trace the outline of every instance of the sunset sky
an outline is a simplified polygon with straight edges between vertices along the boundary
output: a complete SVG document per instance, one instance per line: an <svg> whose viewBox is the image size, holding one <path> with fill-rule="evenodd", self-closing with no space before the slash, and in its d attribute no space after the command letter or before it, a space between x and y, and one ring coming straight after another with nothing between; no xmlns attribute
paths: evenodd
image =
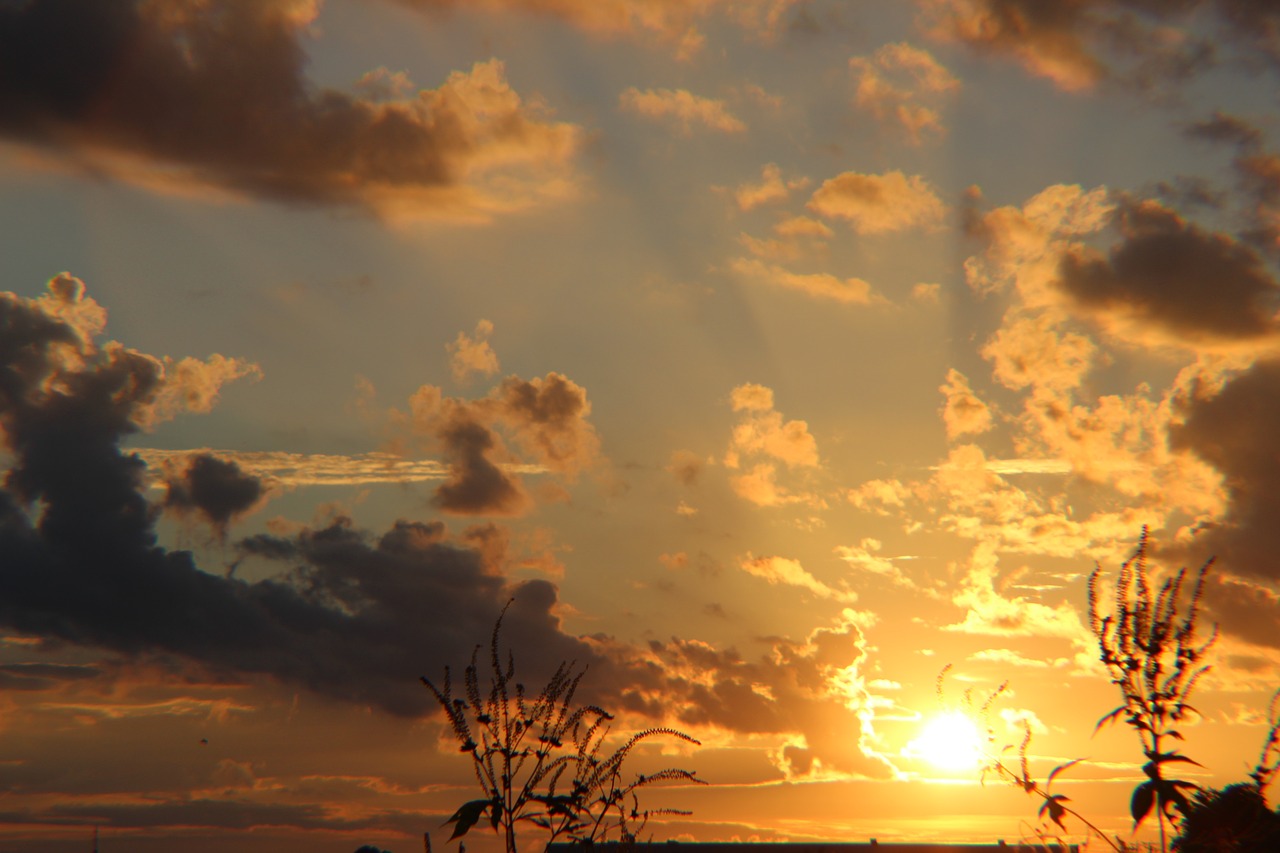
<svg viewBox="0 0 1280 853"><path fill-rule="evenodd" d="M648 826L655 840L991 841L1032 837L1038 803L1018 790L939 763L927 720L1010 682L989 716L1001 745L1030 725L1033 775L1085 756L1054 785L1097 823L1129 839L1128 800L1144 759L1131 730L1092 728L1121 699L1099 664L1086 609L1086 580L1096 564L1114 572L1148 525L1158 568L1196 567L1216 554L1202 621L1221 630L1183 750L1204 765L1184 775L1210 786L1242 780L1258 756L1280 659L1280 8L1261 0L67 0L0 0L0 638L0 849L17 853L88 851L97 825L102 853L420 850L424 830L448 853L442 821L477 790L419 678L463 666L510 598L504 631L524 680L536 685L565 659L587 668L580 697L616 712L615 734L673 725L703 746L641 750L634 766L694 768L709 786L653 790L645 804L691 809L693 816ZM492 832L474 829L467 849L495 850Z"/></svg>

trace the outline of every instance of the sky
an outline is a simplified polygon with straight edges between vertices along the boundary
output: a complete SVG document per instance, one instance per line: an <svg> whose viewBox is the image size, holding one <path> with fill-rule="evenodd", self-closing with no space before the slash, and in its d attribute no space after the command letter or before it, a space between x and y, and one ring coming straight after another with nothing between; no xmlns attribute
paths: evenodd
<svg viewBox="0 0 1280 853"><path fill-rule="evenodd" d="M631 757L636 772L678 764L710 784L651 789L644 805L693 811L647 827L656 840L987 841L1034 838L1037 802L1015 788L945 764L929 720L1004 689L987 717L998 746L1029 730L1032 775L1084 757L1053 784L1096 824L1131 839L1127 804L1144 760L1132 731L1093 725L1121 700L1100 664L1087 612L1087 577L1100 565L1103 599L1146 526L1155 576L1216 558L1201 602L1203 631L1220 630L1185 739L1186 778L1214 786L1243 780L1259 755L1280 654L1280 10L1265 0L863 0L0 0L0 850L27 853L102 851L350 851L359 848L454 850L442 821L475 792L471 771L419 679L462 668L510 601L501 635L531 685L568 660L585 671L580 698L616 713L611 736L670 725L702 745L654 740ZM467 847L496 850L493 834L474 829Z"/></svg>

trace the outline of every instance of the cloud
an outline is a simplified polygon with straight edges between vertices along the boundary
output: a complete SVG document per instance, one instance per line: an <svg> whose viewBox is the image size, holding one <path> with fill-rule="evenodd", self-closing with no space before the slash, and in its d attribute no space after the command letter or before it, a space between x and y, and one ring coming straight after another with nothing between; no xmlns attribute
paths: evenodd
<svg viewBox="0 0 1280 853"><path fill-rule="evenodd" d="M306 58L301 38L318 13L319 2L215 0L206 3L34 0L0 10L0 135L35 148L57 163L164 191L258 197L292 204L351 206L394 217L483 218L571 194L576 181L571 166L583 140L579 126L549 120L541 103L524 101L508 84L502 62L491 60L451 74L442 86L397 99L369 98L311 84L303 75Z"/></svg>
<svg viewBox="0 0 1280 853"><path fill-rule="evenodd" d="M220 449L168 450L149 448L129 448L152 470L186 466L195 455L210 455L232 462L243 471L276 486L291 488L310 486L334 486L380 484L401 484L443 480L449 475L447 466L435 459L409 459L390 452L374 452L350 455L322 454L307 454L283 451L239 451ZM547 471L542 465L512 464L504 467L516 474L538 474Z"/></svg>
<svg viewBox="0 0 1280 853"><path fill-rule="evenodd" d="M1214 467L1223 476L1228 502L1224 514L1198 531L1196 552L1205 556L1217 555L1222 564L1232 572L1250 578L1280 580L1280 566L1274 556L1280 552L1280 530L1274 522L1280 512L1280 461L1273 427L1280 415L1280 360L1261 360L1217 390L1209 386L1188 399L1184 422L1171 428L1170 441L1174 448L1191 451Z"/></svg>
<svg viewBox="0 0 1280 853"><path fill-rule="evenodd" d="M779 167L772 162L764 166L762 170L761 182L757 184L744 183L734 191L734 200L741 211L748 211L763 205L786 200L792 190L802 189L809 184L808 179L803 177L784 181Z"/></svg>
<svg viewBox="0 0 1280 853"><path fill-rule="evenodd" d="M695 95L684 89L650 89L643 91L631 86L620 95L619 103L621 108L650 119L674 122L688 135L697 126L725 133L738 133L746 131L746 125L730 113L723 101Z"/></svg>
<svg viewBox="0 0 1280 853"><path fill-rule="evenodd" d="M1059 303L1062 298L1054 287L1062 257L1075 239L1099 231L1110 222L1116 207L1104 186L1085 191L1081 186L1060 184L1048 187L1031 198L1021 207L1003 206L984 213L970 211L966 230L984 242L982 254L968 258L964 265L966 281L975 292L987 294L1015 288L1025 308L1041 308ZM970 188L969 204L976 205L982 197L978 188Z"/></svg>
<svg viewBox="0 0 1280 853"><path fill-rule="evenodd" d="M784 237L803 237L828 238L834 236L831 228L818 220L803 216L791 216L776 223L773 227L774 232Z"/></svg>
<svg viewBox="0 0 1280 853"><path fill-rule="evenodd" d="M765 580L772 585L780 585L793 586L808 590L821 598L831 599L852 604L857 598L856 593L848 590L837 590L820 581L802 567L798 560L778 556L758 557L748 554L739 562L740 568L747 573Z"/></svg>
<svg viewBox="0 0 1280 853"><path fill-rule="evenodd" d="M949 369L946 381L939 389L944 395L945 401L942 413L948 439L967 434L979 434L992 428L993 422L990 408L979 398L973 392L966 377L954 369Z"/></svg>
<svg viewBox="0 0 1280 853"><path fill-rule="evenodd" d="M697 484L702 470L706 464L706 460L691 451L685 450L676 450L671 455L666 470L679 482L686 486L693 486Z"/></svg>
<svg viewBox="0 0 1280 853"><path fill-rule="evenodd" d="M854 231L861 234L882 234L935 225L944 215L945 207L929 185L920 175L908 177L900 171L892 171L881 175L846 172L825 181L814 193L808 205L809 209L825 217L847 219Z"/></svg>
<svg viewBox="0 0 1280 853"><path fill-rule="evenodd" d="M847 608L835 625L817 628L802 642L774 639L769 654L756 660L745 659L734 649L719 649L702 642L674 639L668 642L651 642L642 657L633 659L630 672L653 672L654 678L639 678L626 696L631 708L654 716L665 710L678 722L688 726L715 727L734 732L788 736L788 742L772 758L790 777L835 774L888 779L895 771L891 763L876 751L869 710L872 699L860 673L866 657L866 642L859 624L863 618Z"/></svg>
<svg viewBox="0 0 1280 853"><path fill-rule="evenodd" d="M768 387L753 383L747 383L734 388L731 394L732 409L743 415L733 431L729 450L726 455L726 465L737 468L743 456L763 456L783 462L789 467L816 467L819 463L816 441L809 432L807 422L799 420L784 421L781 413L774 409L773 392Z"/></svg>
<svg viewBox="0 0 1280 853"><path fill-rule="evenodd" d="M964 43L980 54L1011 58L1031 73L1049 80L1065 91L1087 90L1106 80L1118 80L1143 88L1183 80L1212 64L1216 54L1212 37L1194 37L1201 27L1180 26L1195 8L1216 7L1221 13L1221 36L1233 36L1242 47L1248 41L1233 12L1234 1L1153 4L1139 0L1084 0L1068 3L1042 3L1037 0L922 0L921 24L935 38Z"/></svg>
<svg viewBox="0 0 1280 853"><path fill-rule="evenodd" d="M321 525L250 536L233 543L237 560L225 574L201 570L190 553L157 546L154 509L144 497L148 475L141 457L121 450L120 440L137 432L166 379L162 360L115 345L95 345L76 323L92 313L82 289L58 278L46 300L29 300L0 293L0 429L7 467L0 502L0 626L30 638L114 651L123 659L157 660L177 671L190 662L222 677L267 678L335 700L414 718L434 710L417 677L464 664L510 600L502 637L516 653L522 678L532 684L548 678L562 660L591 667L581 699L654 720L771 737L791 743L778 758L794 774L817 771L887 777L893 768L875 753L866 711L871 701L858 670L867 653L860 626L869 620L851 611L799 642L772 638L770 653L753 662L701 641L680 639L634 646L601 634L581 638L563 632L557 588L547 580L512 581L509 570L529 564L505 529L490 523L453 532L441 522L398 520L378 534L337 514ZM449 441L452 428L508 429L512 443L553 471L572 473L591 459L583 389L554 373L540 380L507 379L485 399L447 403L437 390L435 404L421 416ZM89 813L130 826L183 820L189 824L240 826L276 819L238 803L191 800L130 812L73 803L64 810L78 820ZM183 505L229 518L248 501L225 486L243 486L244 473L197 453L190 465L175 467L188 491ZM194 700L62 704L69 713L94 713L122 720L227 713L240 707ZM20 689L95 677L90 668L4 664L0 678ZM758 385L741 390L736 399L751 416L772 413L772 394ZM551 546L544 535L531 537L532 561L544 563ZM206 475L217 484L215 501L193 487ZM307 815L284 815L279 820L308 822Z"/></svg>
<svg viewBox="0 0 1280 853"><path fill-rule="evenodd" d="M447 479L435 491L435 504L447 513L463 515L520 515L532 508L532 501L522 485L518 455L508 448L504 435L523 453L523 459L571 480L599 459L599 437L587 419L592 410L584 388L555 372L527 381L511 375L485 397L474 400L445 396L438 386L424 385L410 397L409 413L394 416L431 450L443 453L448 467Z"/></svg>
<svg viewBox="0 0 1280 853"><path fill-rule="evenodd" d="M1086 336L1059 329L1052 315L1042 314L1007 317L1005 322L982 348L981 355L993 364L993 376L1007 388L1018 390L1026 388L1043 389L1053 392L1064 392L1078 387L1093 366L1097 357L1097 346Z"/></svg>
<svg viewBox="0 0 1280 853"><path fill-rule="evenodd" d="M802 503L819 506L824 504L819 496L805 492L796 492L778 482L778 463L784 464L789 471L818 468L820 462L815 438L809 433L807 422L799 420L786 421L774 407L773 391L769 388L755 383L747 383L733 388L730 404L739 417L723 460L728 469L743 473L730 475L730 484L737 495L759 506L778 506Z"/></svg>
<svg viewBox="0 0 1280 853"><path fill-rule="evenodd" d="M839 558L854 568L885 577L897 585L909 588L916 588L915 583L905 575L893 560L879 555L882 545L880 541L873 538L863 538L857 546L836 546L835 552Z"/></svg>
<svg viewBox="0 0 1280 853"><path fill-rule="evenodd" d="M731 268L740 275L790 290L794 290L820 300L829 300L844 304L868 305L885 303L886 299L875 292L869 283L859 278L841 279L829 273L796 273L774 264L767 264L757 259L738 258L731 261Z"/></svg>
<svg viewBox="0 0 1280 853"><path fill-rule="evenodd" d="M974 551L960 590L953 597L952 602L966 613L962 621L944 626L943 630L991 636L1034 636L1064 638L1085 647L1093 644L1092 634L1080 621L1075 610L1067 601L1053 607L1019 596L1007 597L998 587L998 572L995 548L981 543Z"/></svg>
<svg viewBox="0 0 1280 853"><path fill-rule="evenodd" d="M688 57L699 50L706 39L697 25L717 12L759 38L769 39L781 32L786 24L788 11L800 0L673 0L661 3L637 2L633 0L397 0L404 5L429 11L444 8L480 8L499 13L519 12L556 18L593 35L604 38L633 37L648 38L676 48L681 57Z"/></svg>
<svg viewBox="0 0 1280 853"><path fill-rule="evenodd" d="M868 112L880 121L892 120L902 129L911 143L919 144L927 134L939 138L946 133L934 104L940 96L956 91L960 84L928 51L902 42L882 46L869 57L853 57L848 63L856 86L854 100L857 107Z"/></svg>
<svg viewBox="0 0 1280 853"><path fill-rule="evenodd" d="M266 489L260 479L243 471L234 461L220 458L208 453L196 453L186 458L184 467L173 466L166 471L164 479L166 494L163 504L165 509L180 516L195 515L210 524L219 538L223 538L231 521L255 510L265 501Z"/></svg>
<svg viewBox="0 0 1280 853"><path fill-rule="evenodd" d="M1109 332L1131 341L1208 348L1244 343L1254 347L1268 338L1274 347L1280 329L1280 287L1253 250L1220 233L1206 232L1153 200L1122 204L1116 222L1122 238L1106 255L1082 246L1074 247L1062 257L1059 285L1077 310L1099 321Z"/></svg>
<svg viewBox="0 0 1280 853"><path fill-rule="evenodd" d="M456 340L445 346L450 358L450 369L456 382L466 382L474 372L489 377L497 373L500 368L497 356L487 340L495 328L490 321L481 319L477 324L472 338L464 332L459 332Z"/></svg>

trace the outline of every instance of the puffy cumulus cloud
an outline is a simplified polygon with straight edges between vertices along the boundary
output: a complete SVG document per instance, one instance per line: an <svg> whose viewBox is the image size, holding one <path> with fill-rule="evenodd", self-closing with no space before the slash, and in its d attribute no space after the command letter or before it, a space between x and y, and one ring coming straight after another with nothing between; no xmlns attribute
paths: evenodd
<svg viewBox="0 0 1280 853"><path fill-rule="evenodd" d="M555 372L528 381L514 376L506 378L485 397L475 400L445 396L438 386L424 385L410 397L408 414L395 413L393 418L404 425L431 450L444 453L449 475L435 491L436 504L446 512L462 515L519 515L532 506L519 474L533 470L526 466L531 462L540 470L554 472L570 480L600 459L599 438L588 418L592 409L584 388ZM522 456L507 447L507 439L518 448Z"/></svg>
<svg viewBox="0 0 1280 853"><path fill-rule="evenodd" d="M1101 230L1110 222L1116 206L1103 186L1087 191L1077 185L1053 185L1036 194L1021 207L1005 206L981 213L976 208L982 198L980 190L972 187L968 194L967 230L984 242L982 254L969 257L964 264L966 281L973 290L983 294L1015 289L1023 305L1029 308L1039 308L1058 303L1060 297L1054 287L1062 257L1078 238Z"/></svg>
<svg viewBox="0 0 1280 853"><path fill-rule="evenodd" d="M618 650L631 659L630 672L651 672L654 678L639 680L623 696L627 709L659 718L665 713L683 726L715 728L738 733L781 736L786 742L773 759L790 777L842 774L884 779L897 774L895 767L876 751L871 722L872 697L860 672L866 657L866 641L860 625L867 622L862 615L847 609L835 625L816 629L803 641L775 640L769 656L750 661L733 649L719 649L702 642L676 639L650 643L643 657L633 658L634 651Z"/></svg>
<svg viewBox="0 0 1280 853"><path fill-rule="evenodd" d="M774 408L773 393L771 389L755 383L748 383L732 389L731 398L732 409L743 417L733 430L730 446L725 462L730 467L738 467L743 456L763 456L783 462L789 467L816 467L819 463L816 441L808 429L808 424L801 420L784 420L782 414Z"/></svg>
<svg viewBox="0 0 1280 853"><path fill-rule="evenodd" d="M945 382L939 389L943 394L945 399L942 414L948 438L954 438L967 434L980 434L990 429L993 424L991 409L971 389L967 377L954 369L949 369Z"/></svg>
<svg viewBox="0 0 1280 853"><path fill-rule="evenodd" d="M1280 414L1280 360L1262 360L1217 389L1210 387L1189 394L1184 422L1172 428L1171 437L1174 446L1193 452L1222 474L1227 495L1226 512L1200 529L1195 550L1205 555L1214 555L1233 573L1257 579L1280 580L1280 567L1275 556L1280 550L1280 530L1274 522L1280 509L1280 461L1274 427Z"/></svg>
<svg viewBox="0 0 1280 853"><path fill-rule="evenodd" d="M494 329L493 323L482 319L477 323L473 338L464 332L459 332L456 339L445 346L449 356L450 368L455 381L466 382L475 372L490 377L500 370L499 360L488 340Z"/></svg>
<svg viewBox="0 0 1280 853"><path fill-rule="evenodd" d="M457 8L477 8L499 13L522 12L560 19L584 31L604 38L633 37L649 38L676 48L680 56L687 57L697 52L706 40L697 26L712 15L720 14L756 36L767 39L775 36L787 25L789 11L800 0L670 0L656 4L645 0L397 0L403 5L426 10Z"/></svg>
<svg viewBox="0 0 1280 853"><path fill-rule="evenodd" d="M483 217L570 194L575 183L572 164L583 139L580 127L547 119L543 105L525 102L508 84L502 63L492 60L452 74L442 86L387 101L314 86L304 76L303 31L314 21L320 3L291 0L148 0L82 3L71 0L34 0L0 8L0 135L36 148L56 161L164 191L216 193L266 198L293 204L354 206L393 217Z"/></svg>
<svg viewBox="0 0 1280 853"><path fill-rule="evenodd" d="M855 85L854 104L881 121L893 121L904 131L908 140L918 145L927 134L939 138L946 133L935 104L939 97L959 89L959 81L926 50L901 42L883 46L870 56L850 58L849 65Z"/></svg>
<svg viewBox="0 0 1280 853"><path fill-rule="evenodd" d="M133 653L142 651L183 656L239 672L268 674L346 700L369 702L399 713L419 713L427 706L414 684L423 649L451 649L454 656L466 654L511 592L479 551L465 543L445 543L443 528L402 523L376 542L341 523L286 539L261 537L241 550L288 560L306 581L269 580L251 584L201 571L188 552L168 551L156 545L155 514L144 497L146 470L141 458L121 450L120 440L138 431L166 378L161 361L119 346L93 346L74 324L44 310L45 303L3 294L0 303L0 424L9 467L0 494L0 625L33 636ZM197 461L180 471L172 502L216 520L228 520L253 500L247 478L228 467ZM63 278L50 292L87 298ZM472 635L462 640L453 624ZM536 606L550 606L545 592Z"/></svg>
<svg viewBox="0 0 1280 853"><path fill-rule="evenodd" d="M188 456L183 467L172 466L163 475L166 494L163 503L164 509L180 516L195 516L210 524L219 538L224 537L231 521L253 511L265 501L267 491L260 479L242 470L234 460L223 459L208 453L198 453Z"/></svg>
<svg viewBox="0 0 1280 853"><path fill-rule="evenodd" d="M684 89L649 89L643 91L631 86L620 95L619 104L625 110L650 119L673 122L687 135L697 126L725 133L739 133L746 130L746 125L730 113L724 101L695 95Z"/></svg>
<svg viewBox="0 0 1280 853"><path fill-rule="evenodd" d="M774 162L763 166L760 183L744 183L734 191L734 201L740 210L748 211L760 206L786 200L793 190L803 189L809 182L808 178L802 177L784 180L780 168Z"/></svg>
<svg viewBox="0 0 1280 853"><path fill-rule="evenodd" d="M816 442L804 420L784 420L782 414L775 409L772 389L755 383L747 383L734 388L731 394L731 406L740 417L732 432L729 447L722 461L732 471L741 471L730 476L730 485L739 496L759 506L778 506L804 503L815 506L823 506L820 496L805 492L798 492L778 482L779 463L784 464L789 471L817 468L820 463Z"/></svg>
<svg viewBox="0 0 1280 853"><path fill-rule="evenodd" d="M773 227L774 232L783 237L797 237L830 238L834 233L830 227L818 220L803 216L791 216L777 222Z"/></svg>
<svg viewBox="0 0 1280 853"><path fill-rule="evenodd" d="M993 375L1005 387L1016 390L1031 388L1052 393L1063 393L1079 387L1097 359L1097 347L1091 339L1083 335L1061 329L1050 314L1041 313L1032 315L1012 314L982 347L981 354L993 365Z"/></svg>
<svg viewBox="0 0 1280 853"><path fill-rule="evenodd" d="M825 217L849 220L851 229L860 234L881 234L937 225L945 213L945 207L932 188L921 176L907 176L900 171L892 171L881 175L846 172L825 181L813 194L808 204L809 209Z"/></svg>
<svg viewBox="0 0 1280 853"><path fill-rule="evenodd" d="M661 720L804 740L806 766L884 777L889 766L860 748L866 699L858 674L866 644L853 615L798 642L776 640L772 655L754 662L690 639L634 647L603 636L571 637L561 629L557 588L546 580L511 581L508 570L522 562L505 531L491 524L452 532L442 523L399 520L380 534L359 529L340 515L319 526L248 537L235 543L237 561L227 574L202 571L191 554L157 546L154 513L143 496L145 475L142 459L120 450L120 441L138 430L137 416L164 382L159 361L122 348L92 347L73 322L48 313L40 301L0 295L0 419L7 469L0 495L0 626L30 638L112 650L122 655L195 662L237 677L267 677L343 702L373 706L389 713L414 717L432 710L431 698L416 679L466 661L509 600L502 638L518 651L522 676L538 681L568 659L591 667L588 701ZM490 399L500 415L539 425L547 434L531 442L550 463L566 464L554 430L558 381L551 377L539 383L514 383ZM93 678L89 668L23 667L10 663L0 677L23 685ZM211 511L233 511L245 500L206 500L193 491L187 502ZM250 583L236 574L248 567L280 570ZM188 712L177 706L154 709L162 716Z"/></svg>
<svg viewBox="0 0 1280 853"><path fill-rule="evenodd" d="M975 549L960 589L953 597L952 602L964 611L964 617L960 622L945 626L943 630L994 636L1036 636L1062 638L1087 648L1095 642L1088 627L1082 624L1075 609L1067 601L1052 607L1022 596L1007 596L1001 586L995 549L984 542Z"/></svg>
<svg viewBox="0 0 1280 853"><path fill-rule="evenodd" d="M1061 3L1042 3L1035 0L920 0L922 25L934 37L964 43L980 54L1009 57L1033 74L1050 80L1061 89L1079 92L1106 80L1118 80L1143 87L1184 79L1212 64L1216 57L1214 38L1198 35L1205 25L1197 20L1203 9L1217 14L1223 35L1233 37L1239 45L1253 52L1253 41L1234 8L1237 0L1197 0L1175 3L1153 3L1146 0L1077 0ZM1277 17L1270 12L1270 21L1274 27ZM1247 0L1239 5L1255 6Z"/></svg>
<svg viewBox="0 0 1280 853"><path fill-rule="evenodd" d="M846 589L836 589L819 580L806 570L798 560L779 556L755 557L748 553L739 563L741 569L749 574L763 579L772 585L781 585L798 587L809 591L821 598L831 599L847 603L853 603L857 597L853 591Z"/></svg>
<svg viewBox="0 0 1280 853"><path fill-rule="evenodd" d="M1254 349L1267 338L1274 347L1280 332L1280 287L1255 251L1223 234L1206 232L1155 201L1136 201L1123 204L1115 220L1122 239L1105 254L1079 245L1063 255L1058 283L1075 308L1102 323L1111 332L1132 341L1202 348L1225 347L1243 344Z"/></svg>
<svg viewBox="0 0 1280 853"><path fill-rule="evenodd" d="M41 444L41 438L20 431L21 414L49 408L75 408L77 396L102 395L104 399L83 402L84 407L101 402L99 410L84 415L112 424L121 435L147 429L184 412L206 412L214 404L223 385L238 378L261 375L258 365L216 354L205 361L161 359L127 348L115 341L97 343L94 339L105 329L106 311L87 294L83 282L65 272L48 281L47 292L36 299L24 299L11 293L0 293L0 309L6 334L0 352L7 375L0 392L0 424L10 442L29 440Z"/></svg>
<svg viewBox="0 0 1280 853"><path fill-rule="evenodd" d="M828 300L844 304L859 305L885 304L887 300L875 291L869 283L859 278L842 279L829 273L797 273L775 264L766 263L756 259L738 258L731 261L731 269L739 274L751 279L782 288L799 292L819 300Z"/></svg>

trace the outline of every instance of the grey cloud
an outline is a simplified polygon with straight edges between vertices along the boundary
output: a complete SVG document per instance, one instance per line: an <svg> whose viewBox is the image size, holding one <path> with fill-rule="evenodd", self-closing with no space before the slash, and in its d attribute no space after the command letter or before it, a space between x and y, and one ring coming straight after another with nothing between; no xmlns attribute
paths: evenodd
<svg viewBox="0 0 1280 853"><path fill-rule="evenodd" d="M585 638L567 635L557 615L558 590L546 580L512 582L504 572L509 560L506 532L491 523L451 533L443 523L400 520L379 536L359 529L346 517L284 535L259 534L236 543L239 561L281 569L256 583L202 571L188 552L167 550L156 543L156 509L144 499L148 475L140 458L120 451L120 441L137 430L166 383L162 361L114 344L91 345L58 314L77 305L0 296L0 433L11 462L0 495L0 626L37 637L174 662L197 661L213 675L261 675L326 696L412 718L434 710L417 677L466 663L509 600L502 641L516 651L522 679L538 684L564 660L590 669L583 696L612 709L743 732L804 735L807 753L788 758L793 773L815 766L884 776L890 767L860 747L858 714L847 706L863 697L831 693L831 676L865 660L865 642L854 620L816 631L804 641L774 640L771 654L754 661L698 641L678 639L639 648L603 635ZM567 464L555 425L581 422L577 391L558 402L554 391L550 402L510 405L511 416L536 426L533 443L547 464ZM78 670L17 667L0 673L18 679L89 677ZM141 818L119 811L103 817L123 826ZM225 804L224 825L240 825L237 808ZM540 388L571 390L553 379Z"/></svg>
<svg viewBox="0 0 1280 853"><path fill-rule="evenodd" d="M181 515L194 514L209 522L219 536L224 536L230 521L252 510L264 499L266 490L259 479L242 471L234 461L220 459L210 454L201 453L191 456L183 470L173 472L165 481L167 492L164 502L165 508Z"/></svg>
<svg viewBox="0 0 1280 853"><path fill-rule="evenodd" d="M14 663L0 665L0 690L35 691L46 690L62 682L86 680L96 677L102 673L97 667L80 665L44 663Z"/></svg>
<svg viewBox="0 0 1280 853"><path fill-rule="evenodd" d="M1012 58L1035 74L1049 78L1063 89L1083 89L1107 80L1144 89L1155 89L1190 78L1232 55L1280 65L1280 9L1267 0L1077 0L1073 2L1048 3L1037 0L942 0L927 5L934 13L934 33L965 43L978 53ZM1182 39L1165 38L1169 27L1177 27Z"/></svg>
<svg viewBox="0 0 1280 853"><path fill-rule="evenodd" d="M1280 517L1280 441L1275 426L1280 423L1280 360L1257 361L1249 370L1232 380L1215 395L1188 401L1184 424L1171 428L1171 444L1178 449L1191 449L1223 474L1230 501L1225 517L1201 530L1196 540L1198 552L1204 557L1216 555L1226 569L1243 576L1274 581L1280 580L1280 563L1275 559L1280 550L1280 529L1275 520ZM1224 594L1223 601L1240 598Z"/></svg>
<svg viewBox="0 0 1280 853"><path fill-rule="evenodd" d="M1277 334L1276 310L1280 307L1280 289L1256 252L1246 245L1220 233L1206 231L1156 202L1129 200L1121 206L1117 222L1122 239L1105 257L1095 250L1080 248L1063 256L1058 284L1077 306L1103 320L1129 321L1131 335L1156 328L1199 345L1259 339Z"/></svg>
<svg viewBox="0 0 1280 853"><path fill-rule="evenodd" d="M445 204L444 191L460 185L471 162L493 154L512 163L564 164L578 145L578 128L538 121L505 84L500 63L478 64L471 74L457 74L440 90L428 90L405 100L381 103L311 84L303 75L306 59L300 33L309 20L308 6L289 0L217 0L195 3L184 0L34 0L0 6L0 135L38 147L73 164L87 159L93 169L137 177L139 163L154 168L152 181L171 181L176 168L184 185L205 185L296 204L342 204L373 209ZM473 115L458 91L471 85L485 90L488 116ZM134 162L118 169L120 157Z"/></svg>

